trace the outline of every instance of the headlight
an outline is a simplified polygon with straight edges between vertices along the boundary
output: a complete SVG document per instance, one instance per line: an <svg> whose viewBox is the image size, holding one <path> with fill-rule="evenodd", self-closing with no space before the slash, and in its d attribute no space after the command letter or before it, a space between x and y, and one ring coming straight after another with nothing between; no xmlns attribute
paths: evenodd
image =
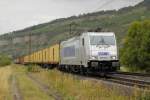
<svg viewBox="0 0 150 100"><path fill-rule="evenodd" d="M117 57L116 56L112 56L111 58L112 60L116 60Z"/></svg>
<svg viewBox="0 0 150 100"><path fill-rule="evenodd" d="M96 56L92 56L91 59L94 60L98 58Z"/></svg>

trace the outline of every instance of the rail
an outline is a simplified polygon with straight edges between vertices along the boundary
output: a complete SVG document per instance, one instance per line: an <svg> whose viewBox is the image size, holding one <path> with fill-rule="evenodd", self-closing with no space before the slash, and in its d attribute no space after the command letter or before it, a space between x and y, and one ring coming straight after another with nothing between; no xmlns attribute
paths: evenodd
<svg viewBox="0 0 150 100"><path fill-rule="evenodd" d="M107 74L108 80L114 82L125 85L132 86L136 86L140 88L149 88L150 90L150 74L146 74L136 73L122 72L116 72L114 73L109 73Z"/></svg>

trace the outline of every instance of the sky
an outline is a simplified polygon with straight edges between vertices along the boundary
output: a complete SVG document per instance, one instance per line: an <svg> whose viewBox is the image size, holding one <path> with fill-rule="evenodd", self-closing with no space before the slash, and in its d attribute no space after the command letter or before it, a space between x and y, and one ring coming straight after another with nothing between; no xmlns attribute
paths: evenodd
<svg viewBox="0 0 150 100"><path fill-rule="evenodd" d="M77 15L85 13L94 12L104 10L109 10L116 9L116 10L123 7L132 6L144 0L0 0L0 34L3 34L9 32L18 30L23 29L27 27L51 21L55 19L67 17L74 15Z"/></svg>

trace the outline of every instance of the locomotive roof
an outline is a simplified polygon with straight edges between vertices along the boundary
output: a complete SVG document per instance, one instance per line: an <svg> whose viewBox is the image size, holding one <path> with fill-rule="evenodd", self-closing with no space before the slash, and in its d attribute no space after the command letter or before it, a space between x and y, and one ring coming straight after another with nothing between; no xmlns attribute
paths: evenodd
<svg viewBox="0 0 150 100"><path fill-rule="evenodd" d="M93 35L102 35L106 36L115 35L115 33L113 32L87 32L84 34Z"/></svg>

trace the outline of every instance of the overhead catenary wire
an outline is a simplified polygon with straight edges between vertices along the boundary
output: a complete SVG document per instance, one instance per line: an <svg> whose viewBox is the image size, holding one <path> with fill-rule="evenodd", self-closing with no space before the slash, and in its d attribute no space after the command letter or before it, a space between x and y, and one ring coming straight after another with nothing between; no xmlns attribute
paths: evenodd
<svg viewBox="0 0 150 100"><path fill-rule="evenodd" d="M109 0L105 2L104 3L92 11L92 12L97 12L98 10L104 10L104 9L102 9L103 7L108 6L110 4L114 2L117 3L117 2L122 2L123 3L123 2L125 3L126 1L127 3L133 3L139 1L139 0ZM102 2L101 1L99 2L96 5ZM141 0L142 1L142 0ZM144 0L143 0L144 1Z"/></svg>
<svg viewBox="0 0 150 100"><path fill-rule="evenodd" d="M109 0L105 2L101 5L92 11L93 12L95 12L102 9L103 7L108 5L115 1L116 0ZM98 5L100 3L99 1Z"/></svg>
<svg viewBox="0 0 150 100"><path fill-rule="evenodd" d="M97 12L98 10L101 9L101 11L104 6L106 6L112 3L113 1L115 1L115 0L107 0L108 1L102 2L102 0L98 0L97 2L94 3L95 3L90 5L90 7L92 7L92 8L85 8L84 12L91 13L91 12ZM95 8L93 9L93 8ZM100 4L100 5L99 4ZM88 7L89 7L89 6Z"/></svg>

